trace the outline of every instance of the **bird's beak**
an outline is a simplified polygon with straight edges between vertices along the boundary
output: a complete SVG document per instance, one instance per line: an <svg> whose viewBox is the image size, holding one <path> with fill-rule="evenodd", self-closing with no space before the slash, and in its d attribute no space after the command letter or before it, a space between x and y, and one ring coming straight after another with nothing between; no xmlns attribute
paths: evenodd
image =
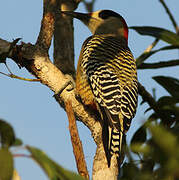
<svg viewBox="0 0 179 180"><path fill-rule="evenodd" d="M81 20L84 24L88 24L90 20L91 16L90 17L90 13L88 14L76 12L70 11L60 11L61 13L66 15L69 16L70 16L77 19Z"/></svg>

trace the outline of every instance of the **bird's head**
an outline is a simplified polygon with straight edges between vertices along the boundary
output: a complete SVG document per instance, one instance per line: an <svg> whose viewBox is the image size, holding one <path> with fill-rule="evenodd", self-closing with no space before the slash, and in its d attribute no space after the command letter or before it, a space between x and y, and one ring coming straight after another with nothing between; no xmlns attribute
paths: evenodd
<svg viewBox="0 0 179 180"><path fill-rule="evenodd" d="M82 13L67 11L61 11L61 13L71 16L80 20L86 25L87 25L90 30L93 34L107 34L115 36L118 36L125 39L127 42L128 40L128 27L123 17L119 14L111 10L100 10L95 12L89 13Z"/></svg>

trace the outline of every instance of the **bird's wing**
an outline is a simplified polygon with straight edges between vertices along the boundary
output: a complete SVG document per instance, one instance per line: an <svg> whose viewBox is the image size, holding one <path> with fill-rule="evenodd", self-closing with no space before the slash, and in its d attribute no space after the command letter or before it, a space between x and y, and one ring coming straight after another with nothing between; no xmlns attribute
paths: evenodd
<svg viewBox="0 0 179 180"><path fill-rule="evenodd" d="M119 116L124 119L132 119L135 113L137 96L136 89L132 87L137 85L134 83L136 79L135 68L126 60L134 60L128 48L124 49L124 48L120 46L120 41L119 41L112 37L91 36L88 40L83 47L83 58L82 65L87 75L90 86L98 104L103 107L108 117L109 124L114 126L115 124L118 128L122 125L119 121Z"/></svg>

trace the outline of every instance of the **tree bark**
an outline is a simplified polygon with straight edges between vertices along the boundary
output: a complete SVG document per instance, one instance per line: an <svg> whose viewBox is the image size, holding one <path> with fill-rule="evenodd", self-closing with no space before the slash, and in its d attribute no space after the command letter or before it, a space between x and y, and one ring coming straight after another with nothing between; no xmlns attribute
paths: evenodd
<svg viewBox="0 0 179 180"><path fill-rule="evenodd" d="M96 153L94 158L93 167L93 180L116 180L118 179L119 171L117 160L115 156L112 156L111 161L111 165L109 169L108 167L106 157L103 146L102 142L97 146Z"/></svg>

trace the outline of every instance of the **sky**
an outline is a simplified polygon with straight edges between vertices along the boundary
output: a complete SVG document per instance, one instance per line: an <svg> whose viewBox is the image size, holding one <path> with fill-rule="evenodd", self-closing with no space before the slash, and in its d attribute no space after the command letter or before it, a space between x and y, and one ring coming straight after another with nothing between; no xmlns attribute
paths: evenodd
<svg viewBox="0 0 179 180"><path fill-rule="evenodd" d="M47 87L37 82L27 82L9 78L0 74L0 82L1 86L0 97L0 118L5 120L13 126L17 137L21 138L24 144L34 146L41 149L62 166L71 170L76 171L76 166L72 150L68 128L68 120L65 112L57 103L53 97L53 92ZM42 1L33 0L29 1L21 0L15 1L7 0L0 2L0 38L10 41L17 38L22 38L23 42L35 43L37 37L39 32L42 15ZM121 14L125 19L129 26L143 26L145 25L161 27L174 31L173 27L168 17L158 0L110 0L97 0L94 7L94 11L101 9L111 9ZM166 68L154 70L138 70L138 79L146 88L151 93L153 88L157 89L156 93L157 99L162 95L167 95L167 92L151 79L151 77L159 75L178 77L179 67L173 68ZM29 180L33 179L44 180L48 180L44 173L34 161L28 158L21 158L19 157L15 159L15 166L22 179ZM78 122L78 127L80 136L84 149L85 156L90 174L92 170L92 162L96 147L91 137L90 132L82 123ZM142 36L129 29L129 46L135 58L139 56L154 40L152 37ZM76 65L82 43L87 37L91 35L89 30L80 21L74 20L75 38L75 63ZM143 123L150 113L144 114L144 110L149 106L145 104L138 107L137 113L127 134L128 143L133 134L139 126ZM153 56L147 62L155 62L167 60L178 59L179 55L178 51L166 51ZM29 78L34 78L24 69L19 69L15 63L8 59L7 63L11 70L16 75ZM176 20L179 18L179 0L166 1ZM29 154L22 148L12 149L12 153L22 153ZM85 12L86 10L82 2L76 11ZM0 72L7 72L4 64L0 64ZM168 44L160 42L158 48ZM52 60L52 47L50 50L50 56ZM139 97L139 105L141 101L141 97Z"/></svg>

